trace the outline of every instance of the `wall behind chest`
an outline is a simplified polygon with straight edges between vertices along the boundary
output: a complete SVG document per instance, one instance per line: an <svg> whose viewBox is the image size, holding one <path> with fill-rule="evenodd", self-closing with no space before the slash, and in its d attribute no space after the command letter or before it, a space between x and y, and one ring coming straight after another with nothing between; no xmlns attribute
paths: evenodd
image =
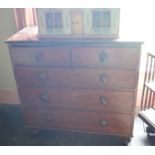
<svg viewBox="0 0 155 155"><path fill-rule="evenodd" d="M16 86L14 78L12 71L12 65L10 59L9 52L8 54L8 49L5 43L4 42L5 39L16 32L17 31L16 28L14 19L13 14L13 9L11 8L0 8L0 44L0 103L2 103L6 102L6 99L8 99L8 91L9 93L9 97L11 101L13 97L16 92ZM15 102L18 101L18 97L15 97Z"/></svg>

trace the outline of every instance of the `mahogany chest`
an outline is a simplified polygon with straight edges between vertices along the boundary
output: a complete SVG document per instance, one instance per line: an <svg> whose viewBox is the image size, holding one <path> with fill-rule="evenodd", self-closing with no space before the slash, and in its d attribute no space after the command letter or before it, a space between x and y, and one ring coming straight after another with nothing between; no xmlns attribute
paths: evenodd
<svg viewBox="0 0 155 155"><path fill-rule="evenodd" d="M28 27L14 35L7 40L13 66L14 73L21 102L25 124L26 126L31 128L62 129L75 130L88 132L123 136L129 138L132 136L135 111L135 105L136 99L139 67L141 48L141 42L132 42L104 40L105 39L81 38L68 38L46 39L42 40L38 38L38 32L37 27Z"/></svg>

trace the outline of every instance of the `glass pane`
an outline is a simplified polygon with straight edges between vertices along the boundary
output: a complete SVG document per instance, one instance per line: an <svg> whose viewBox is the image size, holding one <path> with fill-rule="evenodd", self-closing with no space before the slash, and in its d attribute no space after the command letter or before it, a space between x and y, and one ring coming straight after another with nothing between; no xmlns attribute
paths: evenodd
<svg viewBox="0 0 155 155"><path fill-rule="evenodd" d="M109 11L104 11L102 15L103 15L103 19L102 17L103 21L103 27L106 28L110 28L111 24L110 19L111 19L111 15Z"/></svg>
<svg viewBox="0 0 155 155"><path fill-rule="evenodd" d="M61 12L56 12L55 15L55 28L62 28L63 27L62 14Z"/></svg>
<svg viewBox="0 0 155 155"><path fill-rule="evenodd" d="M46 13L45 16L46 28L53 28L54 27L53 18L53 13Z"/></svg>
<svg viewBox="0 0 155 155"><path fill-rule="evenodd" d="M101 12L99 11L93 11L92 14L92 24L94 28L98 28L101 27Z"/></svg>

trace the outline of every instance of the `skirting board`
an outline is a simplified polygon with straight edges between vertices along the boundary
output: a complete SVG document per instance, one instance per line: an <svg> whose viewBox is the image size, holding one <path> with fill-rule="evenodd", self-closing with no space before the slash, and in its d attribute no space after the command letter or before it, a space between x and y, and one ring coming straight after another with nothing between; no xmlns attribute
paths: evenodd
<svg viewBox="0 0 155 155"><path fill-rule="evenodd" d="M20 104L20 100L18 96L18 94L16 90L7 90L9 91L4 90L0 90L0 103L13 104Z"/></svg>

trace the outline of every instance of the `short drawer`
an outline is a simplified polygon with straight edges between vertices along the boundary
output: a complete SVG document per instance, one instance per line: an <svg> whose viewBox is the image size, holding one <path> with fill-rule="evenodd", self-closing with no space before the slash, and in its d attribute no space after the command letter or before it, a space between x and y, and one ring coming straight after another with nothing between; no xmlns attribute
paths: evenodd
<svg viewBox="0 0 155 155"><path fill-rule="evenodd" d="M24 89L23 87L19 88L19 92L22 103L25 105L45 107L51 107L77 109L93 110L100 111L104 111L127 112L131 112L132 110L134 99L134 93L132 92L127 92L111 91L107 91L91 89L85 89L57 88L37 87L28 86L24 86Z"/></svg>
<svg viewBox="0 0 155 155"><path fill-rule="evenodd" d="M134 89L135 87L135 83L136 71L134 70L108 69L81 69L75 68L77 69L65 68L46 68L38 67L40 68L30 67L16 67L15 69L17 82L28 84L40 85L57 86L65 86L78 87L99 88L103 88L126 89Z"/></svg>
<svg viewBox="0 0 155 155"><path fill-rule="evenodd" d="M79 130L93 132L105 133L104 132L108 133L125 135L129 135L131 133L129 133L131 126L131 116L128 114L105 114L101 112L101 113L81 111L73 110L52 109L38 108L33 109L31 108L25 107L24 110L24 116L26 124L26 125L35 127L50 128L74 129Z"/></svg>
<svg viewBox="0 0 155 155"><path fill-rule="evenodd" d="M111 67L115 67L128 68L132 68L137 67L137 66L139 62L140 49L138 48L73 48L72 51L72 61L74 65L83 66L94 66Z"/></svg>
<svg viewBox="0 0 155 155"><path fill-rule="evenodd" d="M69 56L68 49L62 48L57 48L35 47L24 47L22 48L11 48L10 51L12 58L13 63L17 65L68 65L69 63Z"/></svg>

